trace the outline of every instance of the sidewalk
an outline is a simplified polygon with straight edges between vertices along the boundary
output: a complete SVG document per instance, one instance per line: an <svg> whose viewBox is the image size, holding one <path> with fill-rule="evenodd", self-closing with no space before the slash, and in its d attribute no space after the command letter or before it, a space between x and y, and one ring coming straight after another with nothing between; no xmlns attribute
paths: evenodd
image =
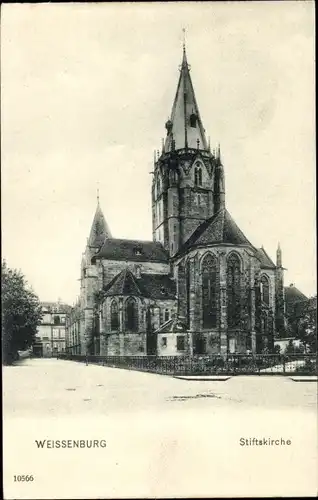
<svg viewBox="0 0 318 500"><path fill-rule="evenodd" d="M189 380L194 381L194 380L199 381L226 381L228 380L233 377L229 375L224 376L220 375L209 375L203 376L197 375L179 376L175 375L174 378L185 380Z"/></svg>
<svg viewBox="0 0 318 500"><path fill-rule="evenodd" d="M287 377L291 380L298 382L317 382L318 380L317 375L309 376L311 375L305 376L305 375L303 376L293 376Z"/></svg>

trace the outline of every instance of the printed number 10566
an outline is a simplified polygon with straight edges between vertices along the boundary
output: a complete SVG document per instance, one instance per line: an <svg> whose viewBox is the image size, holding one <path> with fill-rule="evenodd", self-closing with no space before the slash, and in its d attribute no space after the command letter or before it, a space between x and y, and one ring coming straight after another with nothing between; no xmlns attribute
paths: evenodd
<svg viewBox="0 0 318 500"><path fill-rule="evenodd" d="M34 480L34 476L32 475L14 475L14 481L17 482L29 482Z"/></svg>

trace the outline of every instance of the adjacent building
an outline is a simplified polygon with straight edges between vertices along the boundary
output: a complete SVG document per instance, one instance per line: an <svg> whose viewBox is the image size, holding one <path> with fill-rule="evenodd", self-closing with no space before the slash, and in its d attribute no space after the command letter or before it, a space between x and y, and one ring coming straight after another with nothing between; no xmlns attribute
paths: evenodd
<svg viewBox="0 0 318 500"><path fill-rule="evenodd" d="M66 346L66 327L67 321L66 319L71 310L70 306L66 305L59 301L55 302L41 302L43 316L41 324L38 328L36 339L36 342L33 347L33 355L40 357L51 357L56 355L59 353L64 353Z"/></svg>

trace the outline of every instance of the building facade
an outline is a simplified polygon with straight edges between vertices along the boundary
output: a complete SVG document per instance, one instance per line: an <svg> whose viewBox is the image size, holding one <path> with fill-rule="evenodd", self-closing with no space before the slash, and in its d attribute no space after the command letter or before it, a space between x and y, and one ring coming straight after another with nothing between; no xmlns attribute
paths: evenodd
<svg viewBox="0 0 318 500"><path fill-rule="evenodd" d="M155 154L151 197L153 236L152 241L127 240L113 238L98 201L97 207L81 266L81 289L79 302L73 310L73 317L70 321L70 331L74 331L74 343L69 344L68 349L70 353L116 355L180 355L270 352L274 349L274 336L285 334L285 304L284 273L281 250L278 245L275 264L263 248L256 248L241 231L226 208L225 171L219 146L212 151L206 137L194 91L184 46L179 79L170 117L165 124L166 136L160 151Z"/></svg>
<svg viewBox="0 0 318 500"><path fill-rule="evenodd" d="M55 356L59 353L64 353L66 346L66 331L67 317L70 313L71 307L58 301L56 302L41 302L42 310L42 320L37 332L36 341L33 347L33 355L40 357L50 357Z"/></svg>

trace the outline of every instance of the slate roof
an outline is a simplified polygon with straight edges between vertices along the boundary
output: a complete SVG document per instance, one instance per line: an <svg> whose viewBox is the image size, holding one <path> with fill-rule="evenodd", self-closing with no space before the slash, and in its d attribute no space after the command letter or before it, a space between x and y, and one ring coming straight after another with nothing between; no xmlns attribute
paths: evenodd
<svg viewBox="0 0 318 500"><path fill-rule="evenodd" d="M89 237L88 241L88 245L94 247L100 247L104 243L105 239L111 237L111 233L103 213L100 207L99 203L98 203L91 228Z"/></svg>
<svg viewBox="0 0 318 500"><path fill-rule="evenodd" d="M232 218L228 211L224 208L205 221L199 226L185 243L179 253L180 253L192 247L197 246L215 244L223 244L248 245L254 247L245 236Z"/></svg>
<svg viewBox="0 0 318 500"><path fill-rule="evenodd" d="M308 300L308 297L303 294L298 288L296 288L294 284L292 284L284 288L285 292L285 300L296 302L294 301L301 301Z"/></svg>
<svg viewBox="0 0 318 500"><path fill-rule="evenodd" d="M100 250L93 256L92 261L93 263L98 258L113 260L137 261L141 262L143 261L168 263L168 254L161 243L151 241L129 240L125 239L109 238L104 243Z"/></svg>
<svg viewBox="0 0 318 500"><path fill-rule="evenodd" d="M291 286L284 287L285 295L285 300L286 312L288 316L292 311L293 311L296 304L299 303L303 303L308 301L308 297L305 296L299 289L294 286L294 284L289 285Z"/></svg>
<svg viewBox="0 0 318 500"><path fill-rule="evenodd" d="M71 308L71 306L64 303L58 302L41 302L41 306L45 311L50 312L55 308L56 310L56 314L61 313L66 313L70 312Z"/></svg>
<svg viewBox="0 0 318 500"><path fill-rule="evenodd" d="M113 279L104 289L106 293L105 294L106 296L115 295L124 295L143 296L142 292L137 282L137 280L131 271L127 268L122 271L117 275Z"/></svg>
<svg viewBox="0 0 318 500"><path fill-rule="evenodd" d="M120 272L109 284L104 287L104 296L111 296L121 295L126 296L139 296L162 300L169 299L176 299L176 284L168 275L152 274L144 274L142 273L140 278L138 278L127 268Z"/></svg>
<svg viewBox="0 0 318 500"><path fill-rule="evenodd" d="M156 330L156 333L174 333L178 332L182 333L187 331L187 327L185 323L181 321L179 317L175 319L171 319L166 322L162 325Z"/></svg>
<svg viewBox="0 0 318 500"><path fill-rule="evenodd" d="M263 247L262 248L256 249L256 257L260 260L261 268L274 269L276 269L276 265L274 263L270 258Z"/></svg>
<svg viewBox="0 0 318 500"><path fill-rule="evenodd" d="M183 56L177 89L170 117L166 125L167 129L167 135L164 146L164 152L169 152L173 150L172 145L174 139L175 149L182 149L186 147L197 149L198 145L197 141L199 141L200 149L208 149L205 133L196 99L194 90L190 74L190 68L187 61L186 51L184 46L183 52ZM195 120L195 124L191 127L190 117L192 116Z"/></svg>

